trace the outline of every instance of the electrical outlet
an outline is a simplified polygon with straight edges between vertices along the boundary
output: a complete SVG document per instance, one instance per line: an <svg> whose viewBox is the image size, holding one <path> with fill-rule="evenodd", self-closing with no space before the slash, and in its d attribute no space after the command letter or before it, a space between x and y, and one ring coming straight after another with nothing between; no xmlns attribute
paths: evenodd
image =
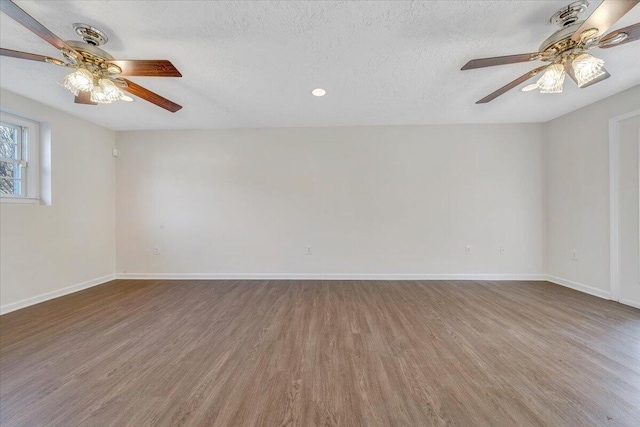
<svg viewBox="0 0 640 427"><path fill-rule="evenodd" d="M505 254L505 250L504 246L501 245L499 248L499 253L503 255Z"/></svg>
<svg viewBox="0 0 640 427"><path fill-rule="evenodd" d="M312 247L310 246L306 246L306 255L312 255Z"/></svg>
<svg viewBox="0 0 640 427"><path fill-rule="evenodd" d="M153 250L154 255L158 255L160 254L160 250L159 247L154 247L154 252Z"/></svg>
<svg viewBox="0 0 640 427"><path fill-rule="evenodd" d="M577 250L573 249L570 252L570 254L571 260L578 261L579 259L579 254Z"/></svg>
<svg viewBox="0 0 640 427"><path fill-rule="evenodd" d="M465 248L465 253L466 255L470 255L472 253L472 249L470 245L466 245Z"/></svg>

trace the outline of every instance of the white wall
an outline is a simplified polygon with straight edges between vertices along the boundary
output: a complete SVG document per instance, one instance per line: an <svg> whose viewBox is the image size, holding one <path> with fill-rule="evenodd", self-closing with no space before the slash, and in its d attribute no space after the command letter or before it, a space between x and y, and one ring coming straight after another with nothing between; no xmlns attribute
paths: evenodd
<svg viewBox="0 0 640 427"><path fill-rule="evenodd" d="M619 261L620 301L640 308L640 280L639 225L639 161L640 115L623 121L619 125L620 133L620 169L619 173L620 185L619 195L620 199L619 230Z"/></svg>
<svg viewBox="0 0 640 427"><path fill-rule="evenodd" d="M289 276L410 275L418 276L477 275L529 278L547 272L564 283L606 297L609 291L609 264L608 119L640 107L640 87L634 88L546 124L322 128L255 130L149 131L116 133L3 90L1 94L2 107L50 123L52 130L53 174L52 206L0 204L0 303L3 312L107 279L115 272L133 275ZM110 154L116 140L121 153L117 161ZM578 249L580 261L569 260L569 249ZM463 254L466 244L472 245L472 255ZM307 245L312 246L312 255L305 255Z"/></svg>
<svg viewBox="0 0 640 427"><path fill-rule="evenodd" d="M547 241L548 273L568 285L608 298L610 290L609 197L609 139L608 122L611 118L640 108L640 85L576 111L553 120L546 124L545 138L547 142ZM571 249L579 250L579 261L570 260Z"/></svg>
<svg viewBox="0 0 640 427"><path fill-rule="evenodd" d="M1 108L48 123L51 129L52 205L0 203L0 311L5 312L65 293L70 286L82 287L114 274L115 265L115 159L110 155L116 141L114 132L2 89L0 93Z"/></svg>
<svg viewBox="0 0 640 427"><path fill-rule="evenodd" d="M513 125L488 125L278 129L264 130L144 131L117 133L117 272L130 274L287 275L463 274L493 274L530 275L544 273L545 184L544 179L543 124L517 124ZM472 255L465 255L464 246L472 245ZM312 246L312 255L305 255L306 245ZM160 255L154 255L153 247L159 247Z"/></svg>

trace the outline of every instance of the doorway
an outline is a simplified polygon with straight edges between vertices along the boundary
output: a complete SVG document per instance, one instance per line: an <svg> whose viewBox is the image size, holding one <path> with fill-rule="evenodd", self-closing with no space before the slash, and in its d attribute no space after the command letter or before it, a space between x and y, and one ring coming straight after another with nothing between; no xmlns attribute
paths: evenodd
<svg viewBox="0 0 640 427"><path fill-rule="evenodd" d="M621 303L640 308L640 111L635 111L628 114L611 119L609 124L610 130L611 179L611 290L612 299Z"/></svg>

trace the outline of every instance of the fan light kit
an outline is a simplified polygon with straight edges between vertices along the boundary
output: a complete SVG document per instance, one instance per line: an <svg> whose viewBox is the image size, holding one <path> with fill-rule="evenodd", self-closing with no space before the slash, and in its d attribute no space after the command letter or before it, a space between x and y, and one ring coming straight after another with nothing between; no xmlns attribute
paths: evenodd
<svg viewBox="0 0 640 427"><path fill-rule="evenodd" d="M107 104L117 101L133 101L133 98L123 92L128 92L171 112L181 110L181 106L128 80L124 76L171 77L182 77L181 73L167 60L116 60L108 53L99 47L107 43L109 39L101 30L86 24L78 23L73 24L73 28L83 41L62 40L10 0L0 0L0 10L59 50L64 60L23 52L0 48L0 55L10 57L48 63L74 69L59 84L71 92L75 97L75 103L88 105Z"/></svg>
<svg viewBox="0 0 640 427"><path fill-rule="evenodd" d="M583 53L573 58L570 65L573 72L573 76L578 86L582 88L598 81L608 73L604 68L604 61L594 57L587 53ZM539 88L541 93L562 93L566 67L561 64L551 64L546 70L537 82L526 86L521 89L524 93Z"/></svg>
<svg viewBox="0 0 640 427"><path fill-rule="evenodd" d="M120 100L131 102L134 99L126 95L110 80L105 78L98 79L96 84L95 77L87 70L82 68L67 75L63 81L58 83L67 89L77 97L82 92L90 92L90 101L94 103L106 104Z"/></svg>
<svg viewBox="0 0 640 427"><path fill-rule="evenodd" d="M550 22L561 27L561 28L544 41L537 52L533 53L472 60L463 66L464 70L537 60L546 61L550 64L536 68L475 103L487 103L535 76L542 74L535 83L524 86L521 90L527 92L538 89L545 94L562 92L566 75L569 75L579 88L585 88L606 79L611 76L604 67L604 61L585 51L595 48L610 48L640 39L640 23L636 24L605 34L615 23L640 2L640 0L604 0L586 20L580 21L580 15L587 10L589 3L585 0L580 0L572 3L557 12L551 17Z"/></svg>

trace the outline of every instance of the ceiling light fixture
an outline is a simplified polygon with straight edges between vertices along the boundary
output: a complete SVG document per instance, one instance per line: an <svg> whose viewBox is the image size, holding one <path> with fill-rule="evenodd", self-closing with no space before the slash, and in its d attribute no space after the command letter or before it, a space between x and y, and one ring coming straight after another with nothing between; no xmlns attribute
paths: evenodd
<svg viewBox="0 0 640 427"><path fill-rule="evenodd" d="M580 88L586 86L591 82L605 75L606 71L604 68L604 61L586 53L582 53L574 58L571 65L576 82Z"/></svg>
<svg viewBox="0 0 640 427"><path fill-rule="evenodd" d="M538 81L537 83L540 88L540 93L561 93L563 89L563 84L565 77L565 70L563 65L559 63L556 63L549 66Z"/></svg>
<svg viewBox="0 0 640 427"><path fill-rule="evenodd" d="M326 95L326 90L325 90L321 88L317 88L311 91L312 95L316 96L317 97L322 97Z"/></svg>
<svg viewBox="0 0 640 427"><path fill-rule="evenodd" d="M562 62L555 63L549 66L538 81L522 88L523 93L539 88L541 93L561 93L563 89L563 85L566 73L568 72L577 84L579 88L583 88L607 78L610 75L604 67L604 60L595 57L587 53L581 53L576 56L571 55L564 58Z"/></svg>
<svg viewBox="0 0 640 427"><path fill-rule="evenodd" d="M103 78L99 80L99 84L94 86L91 91L91 96L90 100L93 102L105 104L120 100L127 101L134 101L131 97L126 96L112 81Z"/></svg>
<svg viewBox="0 0 640 427"><path fill-rule="evenodd" d="M93 75L88 70L84 69L79 69L66 76L64 80L60 84L71 92L76 96L78 95L80 91L90 91L93 86Z"/></svg>
<svg viewBox="0 0 640 427"><path fill-rule="evenodd" d="M134 99L128 96L114 84L111 80L94 76L91 72L84 68L80 68L66 76L60 84L76 96L81 92L89 92L91 102L102 104L106 104L120 100L130 102Z"/></svg>

